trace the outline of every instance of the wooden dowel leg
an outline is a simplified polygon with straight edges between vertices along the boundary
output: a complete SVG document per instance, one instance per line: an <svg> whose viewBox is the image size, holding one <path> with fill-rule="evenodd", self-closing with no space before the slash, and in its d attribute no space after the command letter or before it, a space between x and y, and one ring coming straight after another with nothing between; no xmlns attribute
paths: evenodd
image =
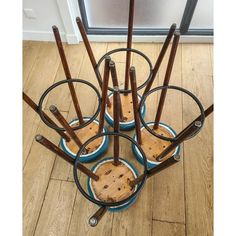
<svg viewBox="0 0 236 236"><path fill-rule="evenodd" d="M152 85L154 81L160 66L162 62L166 52L171 40L176 28L176 24L172 24L170 28L167 36L163 45L160 53L155 64L154 68L153 68L151 77L144 91L143 95L147 93L151 88Z"/></svg>
<svg viewBox="0 0 236 236"><path fill-rule="evenodd" d="M68 64L66 58L64 50L61 39L58 27L54 25L55 26L52 26L53 31L57 46L61 60L63 66L64 72L66 76L67 79L71 79L71 75Z"/></svg>
<svg viewBox="0 0 236 236"><path fill-rule="evenodd" d="M116 86L112 89L114 89L113 98L113 110L114 128L114 132L119 133L120 129L119 118L120 109L119 108L121 104L120 105L119 94L119 90L118 86ZM114 151L113 156L114 154L114 165L118 165L120 163L119 160L119 136L114 135L114 146L113 144Z"/></svg>
<svg viewBox="0 0 236 236"><path fill-rule="evenodd" d="M75 161L75 160L54 144L47 139L41 135L36 135L35 138L35 140L44 146L48 149L62 158L69 163L73 165L74 165ZM81 164L79 162L77 166L79 170L88 176L96 181L100 178L92 172L92 171L88 169L84 166Z"/></svg>
<svg viewBox="0 0 236 236"><path fill-rule="evenodd" d="M138 144L142 145L141 130L140 119L138 109L139 105L138 98L137 89L136 74L135 69L136 68L132 67L130 69L130 79L132 94L133 108L135 123L135 127L136 131L137 139Z"/></svg>
<svg viewBox="0 0 236 236"><path fill-rule="evenodd" d="M75 133L74 131L65 119L60 112L56 107L57 106L51 105L50 108L49 108L52 113L55 117L60 123L64 128L70 136L79 147L82 146L82 143Z"/></svg>
<svg viewBox="0 0 236 236"><path fill-rule="evenodd" d="M132 35L133 29L134 11L134 0L130 0L129 9L128 29L127 46L128 49L131 49L132 45ZM132 52L128 51L126 53L126 59L125 76L125 82L124 89L127 90L129 89L129 73L131 57L131 53ZM124 95L127 95L129 93L124 93Z"/></svg>
<svg viewBox="0 0 236 236"><path fill-rule="evenodd" d="M110 61L109 66L111 71L111 75L113 83L114 88L115 87L119 87L118 82L117 74L116 69L116 67L114 61ZM120 96L120 94L118 94L118 98L120 103L120 111L119 116L120 114L120 120L123 121L125 120L124 117L123 113L122 104ZM114 103L113 105L113 110L114 108Z"/></svg>
<svg viewBox="0 0 236 236"><path fill-rule="evenodd" d="M28 95L23 92L23 99L37 114L39 113L38 110L38 106L34 102ZM65 132L59 130L55 130L60 136L68 142L70 141L70 137L64 133ZM57 126L54 122L54 121L50 119L50 118L46 113L42 111L43 114L46 120L50 123L56 126Z"/></svg>
<svg viewBox="0 0 236 236"><path fill-rule="evenodd" d="M186 131L191 126L195 123L193 122L200 121L201 119L201 115L199 116L192 122L179 133L176 137L177 140L178 138L178 137L182 135L182 133ZM211 114L213 112L214 108L214 104L213 104L207 108L204 112L205 118Z"/></svg>
<svg viewBox="0 0 236 236"><path fill-rule="evenodd" d="M180 161L180 155L176 155L172 156L165 161L161 162L160 164L153 168L148 171L148 175L147 176L148 178L152 176L157 173L158 173L163 170Z"/></svg>
<svg viewBox="0 0 236 236"><path fill-rule="evenodd" d="M99 126L98 133L101 133L104 127L104 121L106 105L107 97L108 97L107 94L108 89L109 75L110 70L109 65L110 60L111 60L110 56L106 56L105 59L104 75L103 77L102 94L101 110L99 120Z"/></svg>
<svg viewBox="0 0 236 236"><path fill-rule="evenodd" d="M161 160L173 150L181 143L190 135L196 131L202 124L200 121L195 121L194 124L184 131L181 136L179 136L177 140L173 142L156 157L156 160L160 162ZM149 177L157 173L173 164L180 159L178 155L175 155L165 161L161 163L157 166L153 168L148 171L147 177ZM133 187L133 186L141 181L143 177L143 175L140 175L139 177L130 182L130 186Z"/></svg>
<svg viewBox="0 0 236 236"><path fill-rule="evenodd" d="M167 168L176 163L180 161L180 157L179 155L175 155L162 162L158 165L149 170L148 169L147 178L148 178L155 174L156 174ZM131 181L130 181L129 185L132 187L133 187L137 184L142 180L144 175L141 175L139 176L135 179Z"/></svg>
<svg viewBox="0 0 236 236"><path fill-rule="evenodd" d="M189 129L187 129L173 142L157 156L156 159L158 161L162 161L162 159L172 151L180 144L189 136L191 135L198 129L202 126L202 123L199 121L195 121L192 125L187 128Z"/></svg>
<svg viewBox="0 0 236 236"><path fill-rule="evenodd" d="M165 76L163 86L165 86L169 85L170 78L173 66L176 53L180 36L180 34L179 33L175 33L173 42L171 50L169 59ZM156 115L155 120L154 126L153 127L154 129L158 129L161 116L164 105L166 95L167 91L167 89L163 89L161 93L160 99Z"/></svg>
<svg viewBox="0 0 236 236"><path fill-rule="evenodd" d="M76 19L77 25L79 29L84 43L89 57L92 65L93 67L94 68L95 68L97 63L96 62L93 52L88 39L86 32L81 19L79 18L81 17L77 17Z"/></svg>
<svg viewBox="0 0 236 236"><path fill-rule="evenodd" d="M105 206L103 206L99 208L95 214L91 217L90 217L89 221L89 225L93 227L95 227L99 222L105 213L107 212L108 208Z"/></svg>
<svg viewBox="0 0 236 236"><path fill-rule="evenodd" d="M71 79L71 75L68 64L66 58L62 43L59 31L57 27L58 26L53 26L52 28L57 45L60 56L64 71L65 74L67 79ZM68 83L69 88L74 106L77 116L81 125L82 124L84 123L83 117L78 100L76 94L73 84L74 83Z"/></svg>
<svg viewBox="0 0 236 236"><path fill-rule="evenodd" d="M100 73L96 71L97 63L95 58L91 47L89 41L84 27L81 19L79 18L81 17L77 17L76 19L77 25L79 29L84 43L89 57L91 63L93 68L96 75L96 77L101 77ZM109 98L107 98L107 104L109 108L111 105ZM98 80L99 85L102 90L102 84L100 80Z"/></svg>

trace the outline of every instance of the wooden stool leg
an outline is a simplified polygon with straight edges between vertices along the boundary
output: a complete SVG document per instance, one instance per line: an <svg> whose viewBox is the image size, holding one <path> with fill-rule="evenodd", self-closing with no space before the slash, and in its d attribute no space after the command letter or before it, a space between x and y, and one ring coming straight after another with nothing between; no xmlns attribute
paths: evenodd
<svg viewBox="0 0 236 236"><path fill-rule="evenodd" d="M38 113L38 109L39 109L35 102L28 96L28 95L23 92L23 100L37 113ZM64 131L56 130L57 133L64 139L68 142L70 141L70 137L63 132ZM48 122L56 126L57 126L53 120L51 120L51 119L45 112L41 112L43 113L43 115Z"/></svg>
<svg viewBox="0 0 236 236"><path fill-rule="evenodd" d="M35 140L40 143L40 144L44 146L51 151L61 157L66 161L71 164L74 165L75 160L59 148L54 144L47 139L41 135L36 135ZM79 162L77 166L79 170L88 176L96 181L100 178L91 171L81 164Z"/></svg>
<svg viewBox="0 0 236 236"><path fill-rule="evenodd" d="M175 33L170 55L164 80L163 86L165 86L169 85L170 78L173 66L176 53L180 36L180 34L179 33ZM155 120L154 126L153 127L154 129L158 129L161 116L164 105L166 95L167 91L167 89L163 89L161 93L160 99L156 115Z"/></svg>
<svg viewBox="0 0 236 236"><path fill-rule="evenodd" d="M129 12L128 29L127 46L128 49L131 49L132 45L132 33L133 29L134 11L134 0L130 0L129 8ZM128 51L126 53L126 59L125 76L125 84L124 89L127 90L128 90L129 86L129 73L131 57L131 53L132 52ZM124 95L127 95L129 93L124 93Z"/></svg>
<svg viewBox="0 0 236 236"><path fill-rule="evenodd" d="M107 56L105 59L105 64L104 73L102 89L102 98L101 109L99 121L99 126L98 133L101 133L104 127L104 122L105 112L107 96L108 87L109 77L110 68L109 67L109 63L111 59L110 56Z"/></svg>
<svg viewBox="0 0 236 236"><path fill-rule="evenodd" d="M51 107L49 108L52 113L64 128L68 133L70 136L79 147L82 146L82 143L75 133L74 131L65 119L60 112L56 107L57 106L51 105L53 106L49 106Z"/></svg>
<svg viewBox="0 0 236 236"><path fill-rule="evenodd" d="M138 144L142 144L141 132L141 128L140 121L139 113L138 109L139 105L137 91L137 87L136 76L135 69L136 68L132 67L130 69L130 78L132 94L133 105L133 109L135 122L135 127L136 131L137 139Z"/></svg>
<svg viewBox="0 0 236 236"><path fill-rule="evenodd" d="M114 61L110 61L109 65L111 72L112 82L113 80L113 86L115 87L119 87L117 75L116 68ZM118 94L118 98L120 103L120 120L123 121L125 120L123 114L122 104L121 101L120 94ZM114 108L114 103L113 105L113 110Z"/></svg>
<svg viewBox="0 0 236 236"><path fill-rule="evenodd" d="M119 133L120 129L119 120L120 114L120 104L119 93L119 89L116 85L114 88L113 99L113 110L114 128L114 132ZM116 165L120 164L119 157L119 136L116 136L115 134L114 139L114 158L114 165Z"/></svg>
<svg viewBox="0 0 236 236"><path fill-rule="evenodd" d="M97 75L96 69L97 63L96 61L91 47L85 30L81 19L79 18L81 17L77 17L76 19L77 25L79 29L88 54L90 59L90 61L94 70L95 74L101 78L99 71ZM109 108L111 105L109 98L107 98L107 104ZM98 80L99 85L102 90L102 84L100 80Z"/></svg>
<svg viewBox="0 0 236 236"><path fill-rule="evenodd" d="M54 34L54 35L57 45L60 56L65 74L67 79L71 79L71 75L68 64L66 58L62 43L59 31L57 27L55 26L52 27ZM81 125L82 124L84 123L83 117L78 100L76 94L75 89L73 85L73 83L68 83L69 88L74 106L77 116Z"/></svg>
<svg viewBox="0 0 236 236"><path fill-rule="evenodd" d="M167 36L163 45L160 53L155 64L154 68L153 68L151 77L143 93L143 95L147 93L150 90L156 76L160 66L162 62L166 52L171 40L176 28L176 24L172 24L170 28Z"/></svg>
<svg viewBox="0 0 236 236"><path fill-rule="evenodd" d="M89 220L89 222L90 226L95 227L99 222L103 216L107 211L108 208L105 206L101 206L103 207L100 207L97 211Z"/></svg>

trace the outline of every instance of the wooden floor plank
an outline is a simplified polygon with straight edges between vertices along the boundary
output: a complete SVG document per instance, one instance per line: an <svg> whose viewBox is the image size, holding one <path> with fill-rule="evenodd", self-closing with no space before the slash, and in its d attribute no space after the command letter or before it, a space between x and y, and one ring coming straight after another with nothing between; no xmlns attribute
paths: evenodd
<svg viewBox="0 0 236 236"><path fill-rule="evenodd" d="M183 151L181 148L181 161L173 166L154 176L154 183L153 214L153 218L164 221L179 222L185 223L184 195L183 163ZM177 91L172 90L168 90L162 114L161 121L171 126L178 134L182 129L182 93ZM177 51L173 68L170 81L171 85L181 86L182 83L181 78L181 72L182 66L181 59L182 53L181 49L181 45L179 45ZM159 85L162 85L165 75L171 46L169 47L160 69L159 76ZM154 105L154 110L156 111L158 105ZM158 94L160 95L160 91Z"/></svg>
<svg viewBox="0 0 236 236"><path fill-rule="evenodd" d="M40 97L43 92L51 85L52 85L55 78L56 73L58 69L59 63L60 63L58 53L55 45L56 44L47 42L48 43L44 43L44 45L40 51L32 69L29 75L29 77L24 87L24 89L25 93L29 96L37 103L38 103Z"/></svg>
<svg viewBox="0 0 236 236"><path fill-rule="evenodd" d="M184 164L185 174L186 210L186 225L187 235L213 235L213 213L212 209L213 205L213 169L213 151L212 114L205 122L203 129L196 137L184 144L184 154L185 160ZM182 45L183 53L182 59L183 67L183 86L196 94L203 104L205 108L212 104L213 95L212 94L212 85L209 49L209 45ZM183 103L184 114L183 119L184 125L187 125L192 118L199 116L199 111L193 108L188 100L184 98Z"/></svg>
<svg viewBox="0 0 236 236"><path fill-rule="evenodd" d="M28 156L34 137L35 132L38 128L40 119L38 115L24 102L23 103L23 167L25 164ZM23 86L25 85L28 80L30 73L36 62L39 55L40 49L44 47L44 45L42 42L32 41L23 41Z"/></svg>
<svg viewBox="0 0 236 236"><path fill-rule="evenodd" d="M214 45L213 44L209 44L210 58L211 62L210 60L211 64L211 70L213 74L214 68ZM214 77L212 73L212 79L214 82Z"/></svg>
<svg viewBox="0 0 236 236"><path fill-rule="evenodd" d="M40 212L40 210L44 200L44 196L46 191L51 173L54 163L55 155L44 147L35 141L34 140L23 172L24 185L23 186L23 207L24 235L29 236L33 235L37 222ZM38 134L42 134L55 144L58 144L59 137L54 130L50 129L41 121L39 127L37 131Z"/></svg>
<svg viewBox="0 0 236 236"><path fill-rule="evenodd" d="M181 155L181 162L148 180L137 201L130 209L120 213L106 213L97 227L93 228L88 225L88 219L98 208L83 197L74 185L72 167L60 158L55 159L55 155L33 140L36 133L41 133L58 145L59 138L57 133L43 124L37 115L25 103L23 107L24 117L24 161L25 159L23 198L24 220L24 235L33 235L36 229L36 235L96 235L185 235L185 222L186 224L186 235L212 235L212 198L213 179L212 174L212 122L212 116L207 118L202 131L198 136L184 144L184 150ZM185 87L196 94L206 108L212 103L212 79L213 57L211 44L185 44L178 50L171 80L171 84ZM38 54L33 42L29 48L24 42L25 73L29 75L24 84L24 90L37 102L43 91L54 82L56 74L56 80L60 80L63 75L62 67L58 70L60 61L55 43L42 43ZM185 96L175 96L170 93L167 97L167 101L163 115L163 121L168 123L178 131L188 124L199 112ZM83 44L78 45L66 45L66 50L72 70L72 75L90 81L98 87L93 70ZM90 96L91 92L83 88L83 86L78 86L77 91L78 96L81 101L85 115L91 115L96 108L97 101L95 95ZM145 53L154 64L159 53L161 45L157 44L134 43L133 47ZM91 43L97 61L107 50L119 47L123 47L121 43ZM148 71L141 58L134 56L131 63L136 67L138 81L143 81ZM146 115L147 119L152 119L156 111L158 96L154 96L147 103L147 107L151 106ZM164 76L167 59L165 58L153 87L161 84ZM126 155L129 160L134 161L129 146L122 141L121 154ZM74 108L70 104L62 114L69 119L75 118ZM115 59L124 66L125 57L116 55ZM105 156L113 154L111 146ZM75 204L72 210L71 199L75 199ZM132 136L134 131L125 133ZM85 184L87 177L81 179ZM91 168L93 163L86 165ZM184 192L186 201L184 203ZM133 227L137 225L141 227Z"/></svg>
<svg viewBox="0 0 236 236"><path fill-rule="evenodd" d="M39 126L40 121L40 117L39 116L36 112L32 110L32 108L28 106L29 105L24 102L23 103L23 166L25 166L26 161L28 157L32 143L34 139L34 136Z"/></svg>
<svg viewBox="0 0 236 236"><path fill-rule="evenodd" d="M23 215L24 223L24 235L29 235L29 236L33 235L37 222L40 212L41 207L44 199L44 195L47 187L50 176L51 170L53 166L55 156L43 147L38 144L39 143L34 142L32 146L31 152L25 167L24 174L23 200L23 205L24 217Z"/></svg>
<svg viewBox="0 0 236 236"><path fill-rule="evenodd" d="M46 194L44 202L40 216L35 233L35 236L48 235L63 236L67 235L69 228L71 217L75 199L77 189L74 183L62 181L54 180L50 180L48 188Z"/></svg>
<svg viewBox="0 0 236 236"><path fill-rule="evenodd" d="M44 45L40 42L36 41L23 41L23 82L24 86L25 84L28 79L29 74L33 67L40 50L41 46L43 46Z"/></svg>
<svg viewBox="0 0 236 236"><path fill-rule="evenodd" d="M22 75L28 77L25 81L23 89L26 94L37 104L41 95L54 80L56 71L57 71L59 63L58 56L55 49L54 44L50 43L42 42L24 42L24 46L23 50L26 48L23 59L24 63L23 65L23 69L26 72ZM38 127L40 118L38 116L28 105L23 102L23 141L24 145L23 152L23 165L25 165L32 143L34 137L34 133ZM28 75L24 74L28 72Z"/></svg>
<svg viewBox="0 0 236 236"><path fill-rule="evenodd" d="M163 222L157 221L153 221L153 229L152 236L157 236L161 235L166 236L184 236L185 234L185 226L184 224L172 223Z"/></svg>

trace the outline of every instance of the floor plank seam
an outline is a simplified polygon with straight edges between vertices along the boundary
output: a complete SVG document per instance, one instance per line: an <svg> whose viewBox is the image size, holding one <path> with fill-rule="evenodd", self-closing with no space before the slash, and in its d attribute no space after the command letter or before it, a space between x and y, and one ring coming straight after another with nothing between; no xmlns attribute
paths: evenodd
<svg viewBox="0 0 236 236"><path fill-rule="evenodd" d="M156 219L153 218L152 221L156 221L165 223L178 224L185 225L185 223L183 222L177 222L164 220Z"/></svg>
<svg viewBox="0 0 236 236"><path fill-rule="evenodd" d="M45 200L49 185L53 171L55 164L57 155L55 155L54 158L53 164L51 170L48 181L46 189L44 195L42 203L40 209L38 217L36 223L34 231L33 236L35 235L38 224L41 214L42 210ZM58 147L60 144L59 142Z"/></svg>
<svg viewBox="0 0 236 236"><path fill-rule="evenodd" d="M74 212L75 204L77 196L78 191L76 191L74 200L72 209L70 218L69 222L68 229L66 236L68 236L70 231L71 224L72 218Z"/></svg>
<svg viewBox="0 0 236 236"><path fill-rule="evenodd" d="M112 213L112 225L111 223L112 227L111 225L110 235L112 236L113 234L113 230L114 226L113 228L114 222L114 213Z"/></svg>
<svg viewBox="0 0 236 236"><path fill-rule="evenodd" d="M68 111L64 110L62 110L58 108L58 109L60 112L69 113L69 109ZM42 109L45 111L50 111L49 108L45 107L47 108Z"/></svg>
<svg viewBox="0 0 236 236"><path fill-rule="evenodd" d="M50 177L50 180L53 180L67 182L74 183L74 181L72 180L59 179L54 177Z"/></svg>
<svg viewBox="0 0 236 236"><path fill-rule="evenodd" d="M182 149L183 165L183 178L184 184L183 182L184 188L184 215L185 225L188 225L186 224L187 222L187 215L186 208L187 210L186 203L187 205L186 198L186 193L185 170L185 165L184 150L185 146L183 141L182 145ZM183 46L181 43L181 87L183 87ZM184 106L183 97L183 92L181 96L182 110L182 128L184 128L184 109L183 104ZM187 236L187 227L185 227L185 236Z"/></svg>
<svg viewBox="0 0 236 236"><path fill-rule="evenodd" d="M41 214L42 210L45 200L46 196L50 181L50 178L49 178L46 189L44 195L42 203L40 209L37 219L33 233L33 236L35 235L38 224ZM50 175L51 177L52 172L55 162L56 158L56 154L54 160Z"/></svg>
<svg viewBox="0 0 236 236"><path fill-rule="evenodd" d="M35 58L35 59L31 67L27 77L24 82L24 79L23 81L23 85L27 84L28 81L30 77L31 72L35 65L35 64L39 57L39 56L38 54ZM42 47L42 44L40 44L39 49L40 52L40 48Z"/></svg>
<svg viewBox="0 0 236 236"><path fill-rule="evenodd" d="M152 178L152 199L154 195L154 181ZM151 231L151 235L153 235L153 220L151 220L151 224L152 226ZM153 219L154 213L153 209L151 212L152 214L152 218L150 219ZM152 210L154 205L153 202L153 201L151 201L152 203Z"/></svg>
<svg viewBox="0 0 236 236"><path fill-rule="evenodd" d="M34 142L34 138L33 138L31 143L30 148L28 153L24 164L23 165L23 172L24 170L26 165L30 154L32 150L32 147ZM40 120L37 126L36 132L35 136L37 134L40 126L40 122L41 122Z"/></svg>

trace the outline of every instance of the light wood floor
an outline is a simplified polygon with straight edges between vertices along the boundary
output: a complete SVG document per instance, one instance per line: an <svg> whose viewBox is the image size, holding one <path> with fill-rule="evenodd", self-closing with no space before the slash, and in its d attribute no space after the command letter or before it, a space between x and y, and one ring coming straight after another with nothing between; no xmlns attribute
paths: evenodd
<svg viewBox="0 0 236 236"><path fill-rule="evenodd" d="M24 183L23 188L24 236L38 235L43 236L59 236L110 235L115 236L132 235L143 236L150 235L171 236L194 235L198 236L213 235L213 116L208 117L205 122L203 130L194 138L184 143L181 147L181 162L173 166L148 180L137 201L131 208L120 213L107 213L96 228L88 227L88 219L98 208L85 199L77 189L73 181L72 170L71 166L34 141L34 136L38 133L42 134L55 143L59 144L59 137L56 132L46 126L39 117L25 102L23 108L24 119L23 154L23 173ZM171 84L184 87L196 94L206 108L213 103L213 76L212 72L213 56L211 44L180 44L178 49L171 79ZM37 103L42 93L53 83L65 78L57 49L54 43L28 41L23 43L23 90ZM187 125L193 118L197 117L198 113L193 104L187 97L178 93L174 94L168 93L165 110L163 112L162 120L169 124L178 131ZM79 45L65 45L66 53L71 70L72 76L87 80L98 86L83 43ZM68 119L73 118L74 113L68 93L59 93L49 96L44 106L45 110L54 102ZM77 87L84 113L91 115L96 106L96 97L89 94L89 91ZM153 63L160 51L161 44L133 44L135 48L145 53ZM92 43L96 59L100 58L106 51L119 47L125 47L123 43ZM143 62L138 56L133 56L132 60L137 69L137 75L139 82L143 79L148 69L143 67ZM157 97L151 99L147 105L148 109L147 118L151 119L155 113L157 105ZM167 60L166 57L154 85L161 85L164 77ZM117 62L118 76L123 76L121 69L124 65L125 58L121 55L112 58ZM132 135L133 131L127 134Z"/></svg>

